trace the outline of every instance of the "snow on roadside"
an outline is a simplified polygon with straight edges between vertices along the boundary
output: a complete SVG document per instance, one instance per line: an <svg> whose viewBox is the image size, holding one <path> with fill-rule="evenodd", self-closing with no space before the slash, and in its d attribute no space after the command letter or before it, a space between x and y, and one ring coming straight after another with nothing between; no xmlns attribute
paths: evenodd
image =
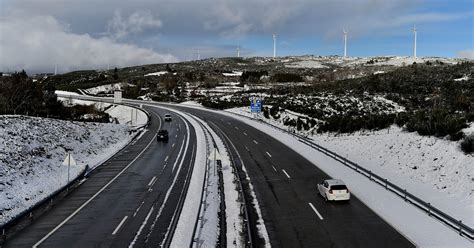
<svg viewBox="0 0 474 248"><path fill-rule="evenodd" d="M240 247L244 247L245 241L242 236L243 228L244 223L240 215L241 213L240 209L241 204L239 200L239 194L237 190L238 186L236 177L231 166L228 152L220 137L210 128L208 124L201 120L199 121L206 126L211 133L215 141L220 154L222 158L221 162L222 164L222 169L224 192L226 227L226 246L231 247L235 246Z"/></svg>
<svg viewBox="0 0 474 248"><path fill-rule="evenodd" d="M110 84L102 85L86 89L84 89L82 90L92 95L96 95L99 93L104 93L108 94L113 93L114 90L120 90L122 87L123 83L113 83L115 84Z"/></svg>
<svg viewBox="0 0 474 248"><path fill-rule="evenodd" d="M140 110L137 111L137 108L129 107L129 106L107 103L93 101L83 100L74 99L65 97L58 97L58 100L62 102L66 105L94 105L98 109L106 112L120 124L127 124L131 126L141 126L145 125L148 121L148 117L144 111ZM59 93L56 91L57 95ZM66 93L62 95L66 95Z"/></svg>
<svg viewBox="0 0 474 248"><path fill-rule="evenodd" d="M403 200L394 194L386 190L381 186L372 182L363 176L333 159L315 151L314 149L300 142L292 136L259 122L235 115L229 112L219 112L229 116L231 116L260 130L275 138L297 152L334 178L342 178L351 188L353 193L368 206L402 233L406 235L418 245L424 247L428 246L449 247L469 247L472 245L466 238L462 237L450 228ZM472 223L472 202L465 210L471 209L463 215L464 223ZM362 149L368 149L362 145L352 143L353 146L358 146ZM413 181L405 180L405 185L400 186L406 186ZM377 153L374 150L372 154ZM366 156L371 153L367 152Z"/></svg>
<svg viewBox="0 0 474 248"><path fill-rule="evenodd" d="M381 176L389 179L395 184L405 188L418 197L428 202L457 219L460 219L469 226L474 226L473 204L474 200L474 157L463 153L460 149L459 142L452 141L405 132L400 127L392 126L391 128L372 132L363 132L352 134L323 134L311 136L316 143L346 157Z"/></svg>
<svg viewBox="0 0 474 248"><path fill-rule="evenodd" d="M62 165L67 150L71 152L78 165L70 167L70 178L73 179L85 169L86 165L93 167L108 158L126 145L133 136L129 135L129 127L124 125L101 123L89 123L65 121L53 119L18 116L0 116L0 214L0 224L3 224L67 184L67 166Z"/></svg>
<svg viewBox="0 0 474 248"><path fill-rule="evenodd" d="M199 214L198 210L202 189L202 185L206 168L206 156L207 152L206 149L205 134L196 121L189 116L180 111L163 107L159 107L179 114L188 121L194 127L197 141L194 167L192 172L191 181L189 182L189 186L180 216L174 234L170 247L188 247L193 239L194 220L196 220ZM149 105L147 106L158 107L153 105Z"/></svg>
<svg viewBox="0 0 474 248"><path fill-rule="evenodd" d="M394 126L374 132L364 131L349 134L317 134L309 136L318 144L345 157L369 170L371 170L382 177L387 178L397 185L406 189L413 194L450 214L457 219L462 219L464 223L474 227L473 205L474 199L474 157L463 153L459 147L459 142L455 142L432 137L419 135L415 132L411 133L403 131L400 127ZM290 128L281 123L282 118L278 120L261 118L261 120L284 129ZM253 117L247 108L234 108L227 111ZM469 129L465 129L464 133L469 133ZM294 128L289 130L295 132Z"/></svg>

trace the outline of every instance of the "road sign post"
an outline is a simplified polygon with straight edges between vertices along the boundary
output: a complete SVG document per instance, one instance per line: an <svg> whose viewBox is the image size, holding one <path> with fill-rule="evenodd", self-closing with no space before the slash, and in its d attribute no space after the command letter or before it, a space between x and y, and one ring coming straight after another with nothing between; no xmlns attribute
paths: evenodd
<svg viewBox="0 0 474 248"><path fill-rule="evenodd" d="M251 97L250 100L250 107L251 113L254 113L258 116L261 111L262 102L260 97Z"/></svg>
<svg viewBox="0 0 474 248"><path fill-rule="evenodd" d="M62 164L68 166L67 173L67 182L69 185L70 179L70 166L73 165L73 166L77 165L76 162L70 153L68 152L66 155L66 156Z"/></svg>
<svg viewBox="0 0 474 248"><path fill-rule="evenodd" d="M215 146L208 158L210 159L208 160L214 160L214 177L216 173L216 164L217 160L221 160L222 162L222 158L219 152Z"/></svg>

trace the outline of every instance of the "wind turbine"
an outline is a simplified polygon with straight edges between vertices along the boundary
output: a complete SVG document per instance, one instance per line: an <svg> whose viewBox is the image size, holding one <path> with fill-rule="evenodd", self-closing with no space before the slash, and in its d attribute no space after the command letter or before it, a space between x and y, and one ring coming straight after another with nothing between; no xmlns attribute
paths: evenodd
<svg viewBox="0 0 474 248"><path fill-rule="evenodd" d="M237 58L241 57L240 56L240 46L237 46Z"/></svg>
<svg viewBox="0 0 474 248"><path fill-rule="evenodd" d="M344 59L348 58L347 57L347 32L344 28L343 30L343 34L344 46Z"/></svg>
<svg viewBox="0 0 474 248"><path fill-rule="evenodd" d="M198 49L196 53L195 53L197 56L197 60L200 60L200 56L201 54L199 50Z"/></svg>
<svg viewBox="0 0 474 248"><path fill-rule="evenodd" d="M57 75L57 62L55 65L54 75Z"/></svg>
<svg viewBox="0 0 474 248"><path fill-rule="evenodd" d="M277 57L276 56L276 37L277 37L275 33L273 33L273 58Z"/></svg>
<svg viewBox="0 0 474 248"><path fill-rule="evenodd" d="M413 53L413 58L417 59L415 58L417 58L416 52L417 46L417 33L416 26L414 26L413 29L414 38Z"/></svg>

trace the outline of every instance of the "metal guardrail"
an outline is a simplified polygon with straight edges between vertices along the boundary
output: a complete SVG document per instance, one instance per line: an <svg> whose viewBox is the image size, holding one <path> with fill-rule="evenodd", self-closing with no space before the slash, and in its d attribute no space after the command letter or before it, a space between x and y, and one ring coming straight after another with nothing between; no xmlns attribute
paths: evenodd
<svg viewBox="0 0 474 248"><path fill-rule="evenodd" d="M238 168L235 164L234 158L232 157L230 147L228 142L228 138L218 126L211 122L214 126L216 130L220 133L221 138L226 148L229 152L229 157L231 161L230 161L234 171L236 172L237 177L239 185L239 190L240 196L242 199L242 203L244 214L245 217L244 222L246 222L247 236L248 241L247 242L246 247L254 247L253 242L252 233L250 227L250 220L248 210L247 200L245 195L241 177L240 172Z"/></svg>
<svg viewBox="0 0 474 248"><path fill-rule="evenodd" d="M384 187L385 189L394 193L400 197L405 201L411 203L415 206L424 211L429 215L437 219L450 227L460 235L471 240L474 240L474 229L463 223L462 220L458 220L437 208L430 203L421 199L404 189L394 184L387 179L380 176L371 171L366 169L358 164L349 160L346 158L315 143L308 138L298 134L290 132L282 128L276 126L264 121L236 113L228 112L238 116L244 117L253 120L257 120L262 123L286 133L295 136L298 140L327 155L340 162L346 166L365 176L370 180L375 182Z"/></svg>
<svg viewBox="0 0 474 248"><path fill-rule="evenodd" d="M206 156L206 168L202 187L198 210L198 217L195 222L194 224L191 243L190 243L189 247L193 247L195 243L197 243L199 238L198 235L198 226L201 225L200 229L202 229L204 212L206 211L206 201L204 200L204 196L207 195L207 184L209 177L208 169L209 170L210 169L209 164L209 159L207 155ZM204 130L206 130L206 147L206 151L210 152L210 145L209 140L207 137L208 135L213 140L212 136L207 128L203 127L205 126L199 122L198 122L203 129ZM215 142L213 139L214 146L215 148Z"/></svg>
<svg viewBox="0 0 474 248"><path fill-rule="evenodd" d="M42 213L52 206L56 199L62 198L62 194L67 193L72 189L74 189L81 184L83 179L87 177L96 169L101 166L97 166L93 168L86 167L81 174L64 186L55 191L47 197L38 202L29 208L23 211L15 217L7 222L0 226L1 233L0 234L0 245L4 243L7 239L8 233L23 221L28 219L33 220L36 211ZM145 109L140 109L148 116L148 122L141 126L135 128L135 132L140 129L145 128L149 126L151 121L151 116ZM89 98L73 95L72 94L72 98L79 99L89 100L94 101L100 101ZM129 141L131 142L138 137L138 131L133 138ZM124 149L124 147L111 156L112 157ZM137 108L130 104L122 104L130 107ZM107 159L103 164L107 162L110 159ZM14 233L18 230L13 230Z"/></svg>
<svg viewBox="0 0 474 248"><path fill-rule="evenodd" d="M8 233L23 221L29 220L28 224L33 220L36 215L35 212L37 212L40 214L44 212L53 205L56 199L64 198L63 192L64 193L68 194L70 190L75 188L80 185L88 169L87 165L82 172L74 179L69 182L69 183L58 189L51 194L45 198L39 201L35 204L29 208L23 211L14 218L4 224L0 226L1 233L0 237L0 245L4 243L7 239ZM18 230L13 230L14 232Z"/></svg>

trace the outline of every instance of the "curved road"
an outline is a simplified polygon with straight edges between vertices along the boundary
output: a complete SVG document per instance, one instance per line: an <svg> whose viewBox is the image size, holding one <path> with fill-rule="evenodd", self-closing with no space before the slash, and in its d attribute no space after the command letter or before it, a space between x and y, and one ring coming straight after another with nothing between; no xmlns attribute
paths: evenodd
<svg viewBox="0 0 474 248"><path fill-rule="evenodd" d="M173 113L173 121L169 123L162 123L159 117L168 111L152 107L145 107L152 115L152 125L142 138L127 147L101 167L78 188L18 234L7 241L6 247L30 247L34 245L49 247L154 247L161 244L167 233L175 209L182 194L184 182L192 169L196 140L193 127ZM268 135L234 118L203 110L175 105L165 105L194 115L206 121L229 145L230 153L237 166L245 166L253 186L270 239L272 247L412 247L415 246L353 195L349 203L326 203L317 193L315 184L329 177L313 164L285 145ZM258 247L263 245L263 241L257 234L255 209L251 209L250 218L253 236L253 243ZM170 139L168 143L155 142L155 133L162 126L170 131ZM128 103L137 104L136 100Z"/></svg>
<svg viewBox="0 0 474 248"><path fill-rule="evenodd" d="M199 109L173 106L182 111L190 113L208 122L213 129L221 130L225 135L220 136L232 144L230 148L232 155L239 165L244 164L254 188L269 236L272 247L414 247L414 245L363 203L354 194L348 203L327 203L317 193L316 184L330 177L299 154L272 137L234 118ZM257 246L262 245L262 240L253 238ZM255 217L251 221L255 226Z"/></svg>
<svg viewBox="0 0 474 248"><path fill-rule="evenodd" d="M34 246L47 247L124 247L131 245L138 247L157 247L163 240L182 192L182 186L188 175L192 170L196 142L194 128L172 112L173 122L162 122L161 118L167 111L158 108L148 107L151 117L151 124L148 131L139 139L130 144L95 171L84 183L55 205L46 213L35 220L26 228L6 241L5 247L30 247ZM161 128L167 129L169 133L169 142L156 142L156 131Z"/></svg>

